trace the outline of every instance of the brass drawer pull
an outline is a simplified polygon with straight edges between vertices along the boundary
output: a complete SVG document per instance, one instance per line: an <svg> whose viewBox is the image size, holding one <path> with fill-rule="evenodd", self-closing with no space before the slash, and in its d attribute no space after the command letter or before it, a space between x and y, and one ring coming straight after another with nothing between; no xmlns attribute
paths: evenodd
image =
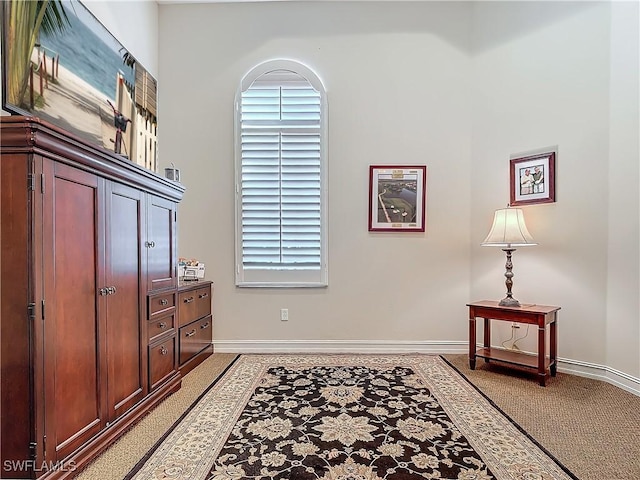
<svg viewBox="0 0 640 480"><path fill-rule="evenodd" d="M203 329L207 328L209 326L209 322L204 323L206 324L201 325L201 327L199 328Z"/></svg>
<svg viewBox="0 0 640 480"><path fill-rule="evenodd" d="M185 334L185 338L186 336L187 338L192 336L196 334L196 330L194 328L193 330Z"/></svg>
<svg viewBox="0 0 640 480"><path fill-rule="evenodd" d="M162 322L158 324L158 327L161 329L163 329L167 327L167 323L166 322Z"/></svg>
<svg viewBox="0 0 640 480"><path fill-rule="evenodd" d="M184 298L184 303L190 303L194 301L194 297Z"/></svg>
<svg viewBox="0 0 640 480"><path fill-rule="evenodd" d="M160 349L160 354L162 355L166 355L168 354L168 350L163 344Z"/></svg>
<svg viewBox="0 0 640 480"><path fill-rule="evenodd" d="M208 293L202 293L204 294L200 294L199 297L200 299L207 298L209 296Z"/></svg>
<svg viewBox="0 0 640 480"><path fill-rule="evenodd" d="M168 300L163 298L163 299L160 300L160 304L163 306L164 306L168 305Z"/></svg>

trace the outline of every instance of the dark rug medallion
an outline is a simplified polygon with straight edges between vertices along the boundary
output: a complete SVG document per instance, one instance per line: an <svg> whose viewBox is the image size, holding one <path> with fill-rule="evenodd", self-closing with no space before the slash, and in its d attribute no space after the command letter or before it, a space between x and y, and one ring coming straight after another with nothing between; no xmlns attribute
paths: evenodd
<svg viewBox="0 0 640 480"><path fill-rule="evenodd" d="M569 479L575 477L569 474L497 410L440 357L420 355L246 355L240 358L172 431L132 478L141 479L239 480L244 479L339 480L378 480L439 479L473 480L508 479Z"/></svg>

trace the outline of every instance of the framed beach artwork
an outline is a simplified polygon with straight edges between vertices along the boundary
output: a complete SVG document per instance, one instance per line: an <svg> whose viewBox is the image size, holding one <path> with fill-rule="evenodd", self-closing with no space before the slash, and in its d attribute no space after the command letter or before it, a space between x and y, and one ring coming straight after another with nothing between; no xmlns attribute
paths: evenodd
<svg viewBox="0 0 640 480"><path fill-rule="evenodd" d="M425 232L426 184L426 166L371 165L369 173L369 231L394 232Z"/></svg>
<svg viewBox="0 0 640 480"><path fill-rule="evenodd" d="M91 13L82 3L76 0L53 0L46 2L8 0L2 2L2 61L2 105L4 110L13 114L37 117L74 135L86 143L95 145L127 158L151 170L156 170L157 120L157 85L155 80L126 49Z"/></svg>
<svg viewBox="0 0 640 480"><path fill-rule="evenodd" d="M510 159L510 205L512 206L547 203L555 202L555 163L556 155L554 151L545 153L517 158Z"/></svg>

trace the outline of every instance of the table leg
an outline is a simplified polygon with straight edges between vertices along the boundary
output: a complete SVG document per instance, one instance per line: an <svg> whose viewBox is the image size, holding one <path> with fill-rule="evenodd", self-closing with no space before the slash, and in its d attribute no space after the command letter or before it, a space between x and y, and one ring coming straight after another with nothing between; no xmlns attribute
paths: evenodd
<svg viewBox="0 0 640 480"><path fill-rule="evenodd" d="M550 372L551 376L555 377L557 370L557 319L556 314L554 311L552 321L550 324L550 361L551 363L550 368Z"/></svg>
<svg viewBox="0 0 640 480"><path fill-rule="evenodd" d="M484 318L484 347L488 350L491 346L491 323L489 318ZM485 363L489 363L489 358L485 358Z"/></svg>
<svg viewBox="0 0 640 480"><path fill-rule="evenodd" d="M538 333L538 372L539 382L541 386L546 386L546 371L545 364L546 350L545 337L546 331L544 323L544 316L542 320L542 326L539 320Z"/></svg>
<svg viewBox="0 0 640 480"><path fill-rule="evenodd" d="M474 314L470 312L469 321L469 365L471 370L475 370L476 356L476 320Z"/></svg>

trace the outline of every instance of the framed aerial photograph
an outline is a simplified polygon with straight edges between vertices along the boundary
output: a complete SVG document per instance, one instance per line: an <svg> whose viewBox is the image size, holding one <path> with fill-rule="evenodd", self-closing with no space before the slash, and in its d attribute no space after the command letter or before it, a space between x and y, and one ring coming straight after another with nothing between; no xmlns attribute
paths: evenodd
<svg viewBox="0 0 640 480"><path fill-rule="evenodd" d="M149 73L79 0L59 0L48 2L8 0L2 2L2 108L13 114L37 117L72 134L87 143L106 149L152 170L156 170L157 121L156 100L157 82ZM123 5L121 14L126 15L126 9Z"/></svg>
<svg viewBox="0 0 640 480"><path fill-rule="evenodd" d="M401 166L391 165L385 166L371 165L369 175L369 231L380 231L425 232L426 186L426 166Z"/></svg>
<svg viewBox="0 0 640 480"><path fill-rule="evenodd" d="M555 202L555 152L549 152L540 154L518 158L514 158L510 160L510 205L512 206L547 203Z"/></svg>

